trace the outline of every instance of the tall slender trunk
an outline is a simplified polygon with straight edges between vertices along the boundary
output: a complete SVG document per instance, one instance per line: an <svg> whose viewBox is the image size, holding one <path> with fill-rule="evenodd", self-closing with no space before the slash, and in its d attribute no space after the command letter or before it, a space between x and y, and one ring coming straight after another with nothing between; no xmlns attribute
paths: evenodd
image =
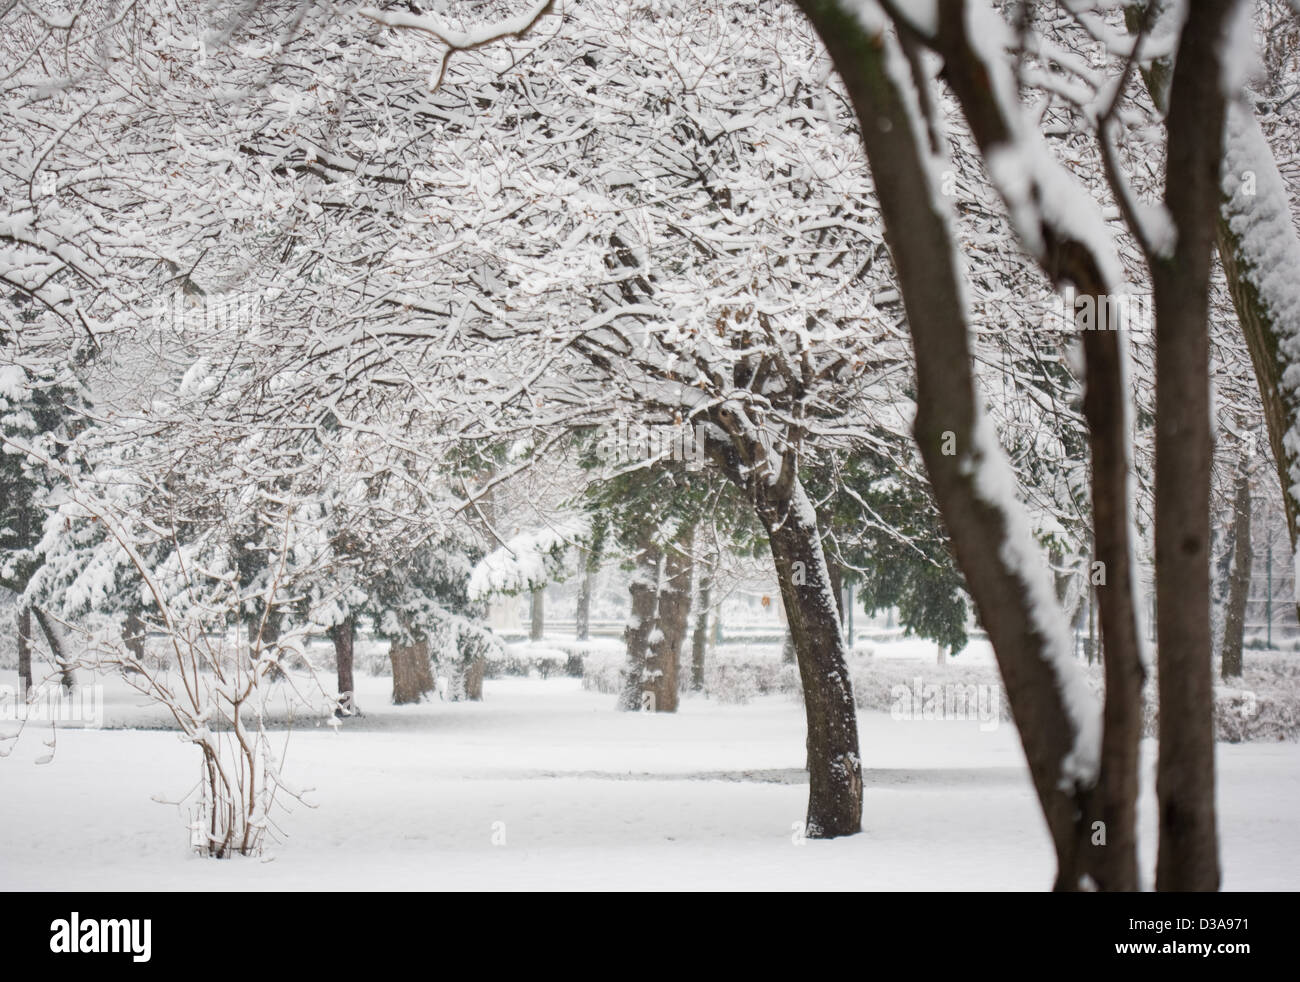
<svg viewBox="0 0 1300 982"><path fill-rule="evenodd" d="M690 528L665 552L664 571L657 603L656 629L651 636L643 691L651 694L655 712L675 712L678 706L680 653L687 631L691 602L692 554L694 531Z"/></svg>
<svg viewBox="0 0 1300 982"><path fill-rule="evenodd" d="M1249 475L1244 466L1237 482L1234 510L1234 533L1235 545L1227 606L1225 611L1221 674L1224 679L1239 677L1243 674L1243 652L1245 619L1253 558L1251 538L1251 492Z"/></svg>
<svg viewBox="0 0 1300 982"><path fill-rule="evenodd" d="M661 552L647 531L642 540L629 586L631 601L629 619L624 632L627 660L623 691L620 700L620 709L634 711L643 708L643 686L646 670L649 639L656 620L656 606L659 594Z"/></svg>
<svg viewBox="0 0 1300 982"><path fill-rule="evenodd" d="M334 646L337 673L338 701L336 716L349 716L360 715L355 699L354 672L355 617L350 615L342 622L331 627L329 632Z"/></svg>
<svg viewBox="0 0 1300 982"><path fill-rule="evenodd" d="M844 587L843 619L845 624L846 642L846 648L851 654L854 650L856 633L854 620L855 592L854 582L850 581Z"/></svg>
<svg viewBox="0 0 1300 982"><path fill-rule="evenodd" d="M708 642L709 610L711 602L712 582L710 573L705 569L701 571L698 593L696 621L692 639L692 657L691 688L695 691L703 691L705 663Z"/></svg>
<svg viewBox="0 0 1300 982"><path fill-rule="evenodd" d="M1150 261L1156 321L1155 533L1160 711L1157 780L1160 826L1156 884L1158 890L1217 890L1220 882L1215 797L1212 658L1209 619L1209 499L1211 456L1208 319L1211 260L1218 211L1225 103L1219 69L1222 37L1236 0L1201 0L1196 17L1188 17L1182 28L1169 93L1165 202L1178 235L1171 255Z"/></svg>
<svg viewBox="0 0 1300 982"><path fill-rule="evenodd" d="M804 689L810 791L805 833L811 838L828 838L861 832L862 780L855 705L848 673L839 613L812 508L797 477L786 501L760 501L760 514L768 528L769 541Z"/></svg>
<svg viewBox="0 0 1300 982"><path fill-rule="evenodd" d="M530 595L530 640L535 642L543 640L545 631L545 605L543 589L534 589Z"/></svg>
<svg viewBox="0 0 1300 982"><path fill-rule="evenodd" d="M1081 821L1076 822L1076 851L1079 875L1088 875L1099 890L1130 891L1139 889L1137 858L1137 808L1142 720L1142 692L1146 674L1141 652L1130 550L1131 520L1128 497L1130 431L1127 420L1123 345L1126 336L1113 330L1083 332L1086 373L1084 412L1089 428L1094 539L1095 566L1088 569L1087 590L1096 589L1104 662L1104 702L1100 766L1096 785L1082 795ZM1103 822L1104 836L1096 835L1095 821ZM1106 303L1099 294L1096 303Z"/></svg>
<svg viewBox="0 0 1300 982"><path fill-rule="evenodd" d="M594 576L594 572L587 560L587 556L584 550L583 559L583 575L578 595L575 616L575 638L579 641L585 641L589 639L590 610Z"/></svg>
<svg viewBox="0 0 1300 982"><path fill-rule="evenodd" d="M31 660L31 608L23 605L16 613L18 673L25 697L31 697L33 682Z"/></svg>

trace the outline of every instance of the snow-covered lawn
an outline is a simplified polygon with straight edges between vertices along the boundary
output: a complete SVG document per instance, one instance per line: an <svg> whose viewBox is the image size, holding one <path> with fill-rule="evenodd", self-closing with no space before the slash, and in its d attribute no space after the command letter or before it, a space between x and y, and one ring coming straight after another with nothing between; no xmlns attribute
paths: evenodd
<svg viewBox="0 0 1300 982"><path fill-rule="evenodd" d="M265 889L1047 889L1054 866L1013 726L983 732L976 721L897 721L878 711L860 714L861 742L867 781L863 835L837 841L794 844L806 801L802 708L787 698L768 695L741 706L688 697L677 716L617 713L609 696L583 690L575 678L489 680L483 702L390 707L386 678L363 678L358 699L367 716L336 731L306 722L288 734L287 777L313 789L314 810L297 806L285 823L288 836L260 860L207 861L188 854L185 823L176 808L150 799L181 797L198 777L198 755L167 729L60 730L54 762L37 767L49 729L30 728L0 767L0 889L248 890ZM1219 798L1226 889L1293 889L1300 828L1300 744L1255 744L1219 745ZM1143 863L1154 862L1153 794L1149 785L1142 799ZM1148 740L1144 777L1152 784L1153 749Z"/></svg>

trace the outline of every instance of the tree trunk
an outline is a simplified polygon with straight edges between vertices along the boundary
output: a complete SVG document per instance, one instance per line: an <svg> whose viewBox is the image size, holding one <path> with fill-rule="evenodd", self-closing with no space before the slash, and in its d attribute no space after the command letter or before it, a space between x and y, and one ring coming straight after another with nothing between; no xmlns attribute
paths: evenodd
<svg viewBox="0 0 1300 982"><path fill-rule="evenodd" d="M685 531L666 553L664 559L664 573L658 598L655 628L650 639L646 678L643 683L642 701L644 706L646 693L650 694L650 704L655 712L675 712L678 706L680 653L687 632L691 602L692 556L694 530Z"/></svg>
<svg viewBox="0 0 1300 982"><path fill-rule="evenodd" d="M699 584L697 613L692 642L692 659L691 688L695 691L702 691L704 687L704 675L708 636L712 584L710 575L706 570L702 570Z"/></svg>
<svg viewBox="0 0 1300 982"><path fill-rule="evenodd" d="M1212 251L1221 192L1220 172L1225 105L1220 76L1220 48L1224 27L1235 5L1233 0L1203 0L1182 28L1169 94L1165 203L1178 234L1171 256L1150 260L1156 321L1155 544L1156 555L1159 716L1157 783L1160 823L1156 884L1158 891L1217 890L1220 882L1214 788L1213 672L1209 623L1209 499L1211 456L1208 313Z"/></svg>
<svg viewBox="0 0 1300 982"><path fill-rule="evenodd" d="M862 780L855 706L849 679L838 607L833 593L813 510L800 482L795 477L787 502L760 502L760 514L768 528L769 541L803 685L807 730L807 761L811 783L805 833L811 838L829 838L861 832Z"/></svg>
<svg viewBox="0 0 1300 982"><path fill-rule="evenodd" d="M146 640L147 628L138 611L132 609L126 616L123 628L122 637L123 643L135 661L143 665L146 652L145 644Z"/></svg>
<svg viewBox="0 0 1300 982"><path fill-rule="evenodd" d="M589 637L590 608L594 577L594 573L587 561L586 553L584 552L584 566L583 575L577 601L575 616L575 638L579 641L587 641Z"/></svg>
<svg viewBox="0 0 1300 982"><path fill-rule="evenodd" d="M1077 874L1089 876L1098 890L1135 892L1139 887L1137 860L1137 807L1142 719L1142 690L1147 676L1141 652L1130 547L1131 516L1128 495L1131 432L1126 409L1125 336L1115 331L1083 331L1086 377L1083 409L1089 428L1095 566L1087 568L1085 591L1096 590L1104 675L1104 699L1100 764L1096 786L1081 793L1080 819L1076 823ZM1105 834L1097 836L1096 822L1100 821Z"/></svg>
<svg viewBox="0 0 1300 982"><path fill-rule="evenodd" d="M31 607L21 607L16 614L18 669L19 679L24 697L31 698L33 682L31 660Z"/></svg>
<svg viewBox="0 0 1300 982"><path fill-rule="evenodd" d="M544 589L534 589L530 595L530 640L536 642L544 639Z"/></svg>
<svg viewBox="0 0 1300 982"><path fill-rule="evenodd" d="M855 592L854 583L850 581L844 585L844 600L843 607L846 638L846 648L851 654L854 650L856 633L854 619Z"/></svg>
<svg viewBox="0 0 1300 982"><path fill-rule="evenodd" d="M633 711L643 708L642 684L645 676L649 638L656 620L656 607L659 590L661 552L647 532L641 543L641 548L629 585L631 604L629 620L624 633L627 656L627 665L623 691L620 701L620 710Z"/></svg>
<svg viewBox="0 0 1300 982"><path fill-rule="evenodd" d="M1237 482L1234 512L1234 533L1235 545L1227 606L1224 619L1221 672L1223 679L1239 677L1243 674L1243 651L1245 620L1253 560L1251 538L1251 493L1249 476L1244 466Z"/></svg>
<svg viewBox="0 0 1300 982"><path fill-rule="evenodd" d="M1266 215L1273 224L1256 235L1280 228L1296 249L1296 233L1289 225L1290 207L1275 159L1248 103L1228 107L1223 178L1235 187L1231 194L1226 187L1216 225L1216 244L1237 316L1252 361L1267 426L1268 437L1281 488L1292 553L1296 552L1299 507L1294 489L1300 482L1300 446L1286 437L1300 426L1300 387L1285 381L1297 371L1300 360L1293 346L1283 342L1300 332L1300 309L1277 309L1265 299L1275 266L1260 263L1233 228L1235 222L1258 227L1259 216ZM1240 187L1247 174L1254 185L1247 194Z"/></svg>
<svg viewBox="0 0 1300 982"><path fill-rule="evenodd" d="M75 683L71 660L65 652L62 641L58 636L52 624L43 610L37 606L31 609L48 643L54 660L61 673L61 681L65 690L71 691Z"/></svg>
<svg viewBox="0 0 1300 982"><path fill-rule="evenodd" d="M355 616L349 616L342 623L331 626L329 633L334 647L336 662L338 695L338 703L335 715L342 717L361 715L355 701L354 672ZM396 686L396 670L394 677Z"/></svg>
<svg viewBox="0 0 1300 982"><path fill-rule="evenodd" d="M967 586L991 641L1058 860L1057 889L1076 890L1085 884L1078 868L1077 832L1081 819L1080 791L1096 780L1100 747L1084 684L1073 664L1069 628L1048 581L1038 582L1038 554L1021 504L997 489L1005 485L1007 464L977 395L969 343L969 323L950 228L920 150L927 136L919 131L897 75L886 67L886 57L907 60L893 36L871 32L844 6L832 0L798 0L826 45L857 115L906 312L916 364L917 409L913 430ZM943 48L945 78L967 106L966 116L981 146L995 149L1009 142L1009 125L988 102L991 95L990 72L966 36L963 13L956 5L941 8L940 36L929 40ZM928 76L916 70L914 79L928 103ZM1045 229L1042 241L1064 246L1059 235Z"/></svg>
<svg viewBox="0 0 1300 982"><path fill-rule="evenodd" d="M782 664L795 664L796 660L795 645L792 630L787 626L782 646Z"/></svg>
<svg viewBox="0 0 1300 982"><path fill-rule="evenodd" d="M464 670L464 686L465 698L470 701L483 701L483 686L487 665L486 658L479 655L469 660Z"/></svg>
<svg viewBox="0 0 1300 982"><path fill-rule="evenodd" d="M427 641L420 641L409 645L392 642L390 646L390 657L393 673L393 704L400 705L420 702L426 694L434 691L435 685L431 670Z"/></svg>

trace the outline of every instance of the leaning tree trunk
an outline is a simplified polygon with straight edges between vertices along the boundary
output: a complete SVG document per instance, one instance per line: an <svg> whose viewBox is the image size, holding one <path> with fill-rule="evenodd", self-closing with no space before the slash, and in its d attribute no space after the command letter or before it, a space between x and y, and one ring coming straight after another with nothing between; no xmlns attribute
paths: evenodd
<svg viewBox="0 0 1300 982"><path fill-rule="evenodd" d="M18 674L24 698L31 698L33 684L31 660L31 607L21 607L18 611L16 617L17 640Z"/></svg>
<svg viewBox="0 0 1300 982"><path fill-rule="evenodd" d="M32 607L31 609L45 637L54 660L61 673L61 681L64 689L70 691L75 683L71 659L67 656L62 642L45 612L40 607Z"/></svg>
<svg viewBox="0 0 1300 982"><path fill-rule="evenodd" d="M1243 674L1243 652L1245 617L1251 577L1251 567L1253 560L1251 538L1251 493L1249 476L1244 466L1237 482L1234 510L1234 532L1235 546L1227 607L1224 620L1221 673L1224 679L1239 677Z"/></svg>
<svg viewBox="0 0 1300 982"><path fill-rule="evenodd" d="M545 606L543 589L534 589L530 595L530 640L536 642L544 639Z"/></svg>
<svg viewBox="0 0 1300 982"><path fill-rule="evenodd" d="M434 690L435 684L431 670L427 640L410 644L400 644L395 641L390 645L390 658L393 674L393 704L399 705L419 702L426 695Z"/></svg>
<svg viewBox="0 0 1300 982"><path fill-rule="evenodd" d="M350 615L341 623L332 626L329 632L334 647L337 673L338 701L336 716L351 716L360 715L355 699L354 674L355 617ZM396 670L394 677L396 682Z"/></svg>
<svg viewBox="0 0 1300 982"><path fill-rule="evenodd" d="M1294 276L1300 275L1300 240L1292 221L1290 203L1272 151L1249 105L1233 104L1228 108L1222 174L1222 204L1216 225L1216 244L1239 323L1248 348L1261 397L1271 450L1279 478L1292 553L1296 553L1300 508L1295 489L1300 483L1300 445L1291 436L1300 431L1300 352L1286 340L1300 335L1300 305L1288 301L1285 291ZM1275 275L1282 269L1291 270L1291 277Z"/></svg>
<svg viewBox="0 0 1300 982"><path fill-rule="evenodd" d="M845 648L839 613L812 508L797 477L791 485L788 501L760 501L760 514L768 528L769 541L802 681L807 725L807 761L811 783L805 833L811 838L827 838L855 834L861 831L862 779L855 706L845 658ZM756 488L762 494L765 482L760 479Z"/></svg>
<svg viewBox="0 0 1300 982"><path fill-rule="evenodd" d="M888 57L906 64L903 46L889 34L869 31L847 6L831 0L798 0L826 45L856 113L906 311L916 363L917 408L913 430L966 583L993 646L1032 778L1058 856L1057 890L1083 887L1077 845L1083 792L1096 782L1101 745L1083 681L1073 663L1068 626L1049 582L1039 579L1038 556L1022 505L1001 489L1011 476L975 385L969 341L969 323L948 222L921 149L926 139L911 111L913 92L886 63ZM959 5L942 7L938 34L924 40L943 55L945 77L967 109L966 116L986 156L1011 142L1011 124L1002 118L989 77L1005 67L985 65L965 34L966 22ZM1054 229L1044 228L1041 239L1055 247L1039 263L1087 253L1087 246L1065 241ZM929 79L913 56L913 79L925 107L930 106ZM1054 281L1069 275L1053 268Z"/></svg>
<svg viewBox="0 0 1300 982"><path fill-rule="evenodd" d="M675 712L677 708L680 653L687 632L691 602L693 530L688 530L667 550L664 560L664 573L657 603L656 629L651 635L642 698L643 706L649 693L649 706L656 712Z"/></svg>
<svg viewBox="0 0 1300 982"><path fill-rule="evenodd" d="M646 532L629 585L631 608L624 636L627 654L627 665L619 708L629 712L643 708L643 683L645 676L650 635L656 620L656 606L659 590L661 552Z"/></svg>
<svg viewBox="0 0 1300 982"><path fill-rule="evenodd" d="M695 691L702 691L704 687L704 676L709 624L709 609L711 601L712 583L710 573L702 569L699 583L697 615L692 640L691 689Z"/></svg>

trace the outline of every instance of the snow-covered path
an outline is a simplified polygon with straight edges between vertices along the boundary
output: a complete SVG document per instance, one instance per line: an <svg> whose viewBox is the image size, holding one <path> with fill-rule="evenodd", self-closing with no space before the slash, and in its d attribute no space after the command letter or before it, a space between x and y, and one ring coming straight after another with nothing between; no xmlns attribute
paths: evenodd
<svg viewBox="0 0 1300 982"><path fill-rule="evenodd" d="M1051 851L1011 725L982 733L977 722L897 721L882 713L862 713L860 723L867 782L863 835L837 841L794 844L806 800L802 708L783 697L766 697L740 707L687 698L678 716L618 713L610 697L583 691L575 679L488 681L485 703L387 706L387 679L362 679L361 705L370 714L335 733L326 728L301 728L290 734L285 773L319 805L287 816L288 838L270 849L271 860L204 861L187 854L185 824L177 809L150 799L180 797L198 776L197 755L171 732L158 730L60 730L55 761L35 767L47 731L29 730L0 767L0 889L727 889L1047 889L1052 875ZM1220 816L1226 889L1289 889L1295 885L1290 861L1300 845L1300 744L1220 746ZM1143 798L1144 864L1154 859L1154 817L1150 787ZM1150 745L1143 777L1151 781Z"/></svg>

